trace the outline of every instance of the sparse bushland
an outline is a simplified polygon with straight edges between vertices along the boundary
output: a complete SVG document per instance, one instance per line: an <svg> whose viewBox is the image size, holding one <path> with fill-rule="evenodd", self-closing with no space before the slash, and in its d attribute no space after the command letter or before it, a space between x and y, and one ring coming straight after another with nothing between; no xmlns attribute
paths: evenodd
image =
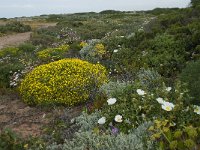
<svg viewBox="0 0 200 150"><path fill-rule="evenodd" d="M57 27L37 30L32 36L32 45L26 45L3 52L2 59L10 55L12 59L6 61L11 64L17 63L21 62L24 66L25 73L18 78L23 79L19 88L25 102L29 104L58 104L71 106L77 105L84 111L82 115L73 119L69 118L70 113L59 114L61 116L52 121L51 129L47 129L51 134L44 134L43 141L46 149L87 149L91 150L112 149L176 149L181 150L192 149L196 150L199 149L200 132L200 109L198 97L198 91L200 47L200 23L200 14L199 5L194 6L182 9L157 9L146 12L124 12L106 11L99 13L86 13L63 15L51 15L48 19L58 21ZM12 74L7 74L7 83L9 78ZM107 78L105 69L107 71L109 78ZM47 56L43 61L43 55ZM19 60L13 58L20 58L20 62Z"/></svg>

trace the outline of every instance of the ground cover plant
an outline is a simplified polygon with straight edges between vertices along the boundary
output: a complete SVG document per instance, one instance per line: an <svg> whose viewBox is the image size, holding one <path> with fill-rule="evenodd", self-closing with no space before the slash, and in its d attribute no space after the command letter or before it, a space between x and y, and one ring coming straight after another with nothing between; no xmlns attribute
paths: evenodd
<svg viewBox="0 0 200 150"><path fill-rule="evenodd" d="M170 149L185 150L200 150L200 122L199 85L200 27L200 11L198 1L192 1L188 8L162 9L160 8L144 12L125 12L108 10L97 13L93 12L62 15L49 15L46 21L57 21L57 26L35 30L29 42L18 46L5 48L0 51L0 80L0 90L5 92L6 88L21 94L20 100L26 103L27 107L38 107L52 111L57 111L57 115L49 116L43 113L42 118L53 118L47 126L43 127L43 133L37 138L28 139L16 136L13 132L5 130L0 137L2 149L42 149L55 150L59 149L80 150L102 150L106 149L111 150L123 149L138 150L166 150Z"/></svg>

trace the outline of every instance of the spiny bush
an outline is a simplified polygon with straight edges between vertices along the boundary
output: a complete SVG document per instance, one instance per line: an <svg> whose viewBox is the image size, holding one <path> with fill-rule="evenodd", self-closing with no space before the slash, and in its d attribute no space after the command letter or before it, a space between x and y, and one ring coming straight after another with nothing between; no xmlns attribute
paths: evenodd
<svg viewBox="0 0 200 150"><path fill-rule="evenodd" d="M43 65L37 67L24 78L19 89L23 99L26 103L31 104L65 104L69 106L73 106L73 105L87 101L95 92L93 91L98 89L102 84L106 82L107 78L105 69L102 65L98 64L92 64L88 62L77 59L65 59Z"/></svg>

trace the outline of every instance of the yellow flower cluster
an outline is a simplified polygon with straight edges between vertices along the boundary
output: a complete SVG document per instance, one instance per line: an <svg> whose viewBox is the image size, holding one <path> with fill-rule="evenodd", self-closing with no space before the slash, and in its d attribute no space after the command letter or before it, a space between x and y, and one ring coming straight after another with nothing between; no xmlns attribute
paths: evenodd
<svg viewBox="0 0 200 150"><path fill-rule="evenodd" d="M106 53L106 52L105 48L103 44L96 44L95 47L96 54L99 56L101 56Z"/></svg>
<svg viewBox="0 0 200 150"><path fill-rule="evenodd" d="M29 104L65 104L71 106L87 101L90 95L92 90L96 87L100 87L104 83L107 81L106 68L99 64L92 64L86 61L83 61L79 59L63 59L58 61L43 65L36 67L33 71L28 74L22 82L19 88L21 94L24 101Z"/></svg>
<svg viewBox="0 0 200 150"><path fill-rule="evenodd" d="M88 45L86 42L82 41L80 44L81 49L82 48Z"/></svg>
<svg viewBox="0 0 200 150"><path fill-rule="evenodd" d="M53 59L58 59L62 58L63 54L67 52L69 50L70 46L68 45L62 45L56 48L48 48L38 52L37 55L39 59L43 61L47 61Z"/></svg>

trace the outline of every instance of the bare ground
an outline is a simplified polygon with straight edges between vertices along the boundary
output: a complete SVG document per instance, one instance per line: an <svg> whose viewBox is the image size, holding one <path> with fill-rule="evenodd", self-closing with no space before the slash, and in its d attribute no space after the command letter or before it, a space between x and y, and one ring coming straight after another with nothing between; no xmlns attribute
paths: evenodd
<svg viewBox="0 0 200 150"><path fill-rule="evenodd" d="M9 128L16 132L20 134L24 137L31 136L39 136L42 132L42 126L48 124L49 120L47 118L47 114L48 116L49 112L43 111L39 109L32 107L30 107L22 102L22 100L21 102L17 96L18 95L12 95L12 97L8 96L1 96L0 105L0 131L1 131L6 128Z"/></svg>
<svg viewBox="0 0 200 150"><path fill-rule="evenodd" d="M0 98L0 133L2 132L1 131L7 128L11 129L17 133L18 134L25 138L30 136L35 137L37 137L43 134L43 127L48 127L53 119L57 118L61 116L65 113L66 113L66 108L45 109L40 107L31 107L26 104L15 94L11 94L7 95L1 95ZM69 115L69 119L71 119L74 117L78 116L81 112L81 107L76 107L68 110L67 113Z"/></svg>
<svg viewBox="0 0 200 150"><path fill-rule="evenodd" d="M18 33L10 35L8 35L0 37L0 49L4 48L5 47L11 46L15 46L25 42L26 41L30 40L30 36L32 32L26 32L24 33ZM45 28L50 27L56 26L57 23L48 23L40 22L42 23L36 22L28 22L26 23L25 21L25 24L30 25L32 28L33 29ZM0 25L4 24L5 26L5 22L0 22Z"/></svg>
<svg viewBox="0 0 200 150"><path fill-rule="evenodd" d="M5 47L11 46L18 45L25 42L26 40L27 42L30 38L30 36L32 32L26 32L24 33L19 33L11 35L7 35L7 36L0 37L0 49L4 48Z"/></svg>

